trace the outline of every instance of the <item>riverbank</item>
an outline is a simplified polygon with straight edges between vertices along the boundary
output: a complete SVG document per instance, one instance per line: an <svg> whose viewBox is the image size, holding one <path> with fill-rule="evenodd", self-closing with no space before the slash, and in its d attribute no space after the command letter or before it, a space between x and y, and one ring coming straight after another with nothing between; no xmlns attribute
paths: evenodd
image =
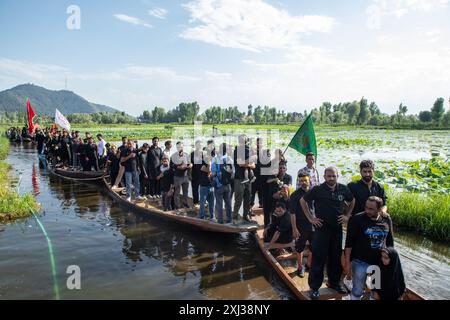
<svg viewBox="0 0 450 320"><path fill-rule="evenodd" d="M395 225L436 240L448 242L450 239L450 194L444 194L432 193L422 194L417 192L399 191L388 191L388 210Z"/></svg>
<svg viewBox="0 0 450 320"><path fill-rule="evenodd" d="M32 214L31 209L38 210L38 205L32 196L28 194L20 197L11 186L11 175L10 177L11 166L4 161L8 155L10 144L9 140L5 136L0 136L0 223L10 222L11 221L22 218L26 218Z"/></svg>

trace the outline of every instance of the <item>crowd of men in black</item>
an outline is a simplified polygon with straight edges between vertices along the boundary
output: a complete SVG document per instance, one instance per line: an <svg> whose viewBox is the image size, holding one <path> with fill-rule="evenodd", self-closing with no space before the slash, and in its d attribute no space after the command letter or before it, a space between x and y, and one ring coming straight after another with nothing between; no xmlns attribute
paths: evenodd
<svg viewBox="0 0 450 320"><path fill-rule="evenodd" d="M373 179L375 166L371 159L360 162L361 179L346 185L338 183L339 174L335 167L325 168L323 184L315 167L315 155L311 153L306 154L306 166L298 171L295 192L290 192L293 184L292 178L287 172L287 162L282 152L278 149L273 157L261 138L256 139L256 147L252 148L250 141L246 135L238 135L238 146L233 147L225 143L216 146L212 139L204 147L201 141L196 141L194 150L190 154L186 153L182 142L176 142L176 150L172 152L172 141L166 141L162 150L158 137L153 137L151 145L144 143L140 148L136 142L123 136L121 147L106 143L101 134L97 135L98 143L88 132L82 139L79 132L57 131L47 128L42 132L39 128L35 134L38 152L55 165L64 165L85 170L104 170L109 173L113 190L121 185L126 188L127 198L130 202L134 191L137 201L149 198L161 198L165 210L179 209L187 206L188 189L191 184L194 206L199 207L199 217L221 223L232 223L240 219L239 212L243 206L243 220L251 222L252 208L257 198L264 212L264 235L267 248L276 254L277 249L294 241L298 262L297 276L305 277L305 270L309 270L309 282L311 299L319 299L324 276L324 269L327 268L327 286L341 293L348 292L342 284L343 275L352 279L351 299L360 299L364 296L368 267L377 266L381 272L381 287L373 289L370 298L383 299L400 299L405 293L405 285L398 253L394 248L392 220L387 212L386 197L383 186ZM304 264L303 253L308 243L311 254ZM343 225L347 225L345 250L343 246Z"/></svg>

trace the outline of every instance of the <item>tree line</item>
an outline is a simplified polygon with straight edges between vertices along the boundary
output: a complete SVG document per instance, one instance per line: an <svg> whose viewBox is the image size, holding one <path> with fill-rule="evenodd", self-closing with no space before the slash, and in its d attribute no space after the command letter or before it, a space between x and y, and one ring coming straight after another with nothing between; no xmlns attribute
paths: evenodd
<svg viewBox="0 0 450 320"><path fill-rule="evenodd" d="M197 102L183 103L168 111L163 107L157 106L152 109L143 111L137 118L122 112L77 113L68 114L67 118L70 123L79 124L121 124L144 123L170 123L191 124L195 121L201 121L206 124L225 124L229 123L244 124L285 124L302 122L308 114L306 110L302 112L287 112L274 107L249 105L246 111L241 111L237 106L229 107L213 106L200 113L200 107ZM422 111L417 114L408 114L408 107L402 103L398 107L396 112L391 115L382 113L375 102L370 102L364 97L357 101L334 104L325 101L320 107L312 109L311 114L316 124L355 125L363 125L388 127L423 128L450 128L450 110L446 111L444 98L437 98L430 109ZM0 114L0 123L26 123L26 113L10 112ZM54 119L50 116L38 116L37 121L41 123L51 123Z"/></svg>

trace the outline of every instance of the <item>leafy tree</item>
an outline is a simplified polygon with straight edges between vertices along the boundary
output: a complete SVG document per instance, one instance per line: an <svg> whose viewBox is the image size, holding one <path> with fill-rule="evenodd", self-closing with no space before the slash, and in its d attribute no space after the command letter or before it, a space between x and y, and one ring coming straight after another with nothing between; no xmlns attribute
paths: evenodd
<svg viewBox="0 0 450 320"><path fill-rule="evenodd" d="M444 103L444 99L442 98L438 98L434 103L434 104L431 110L432 118L435 123L439 123L439 122L444 114L445 112Z"/></svg>

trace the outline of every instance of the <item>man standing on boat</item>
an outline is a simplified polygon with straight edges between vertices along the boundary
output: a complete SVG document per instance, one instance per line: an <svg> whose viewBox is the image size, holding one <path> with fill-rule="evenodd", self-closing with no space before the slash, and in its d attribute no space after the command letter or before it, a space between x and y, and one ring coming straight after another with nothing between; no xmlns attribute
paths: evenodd
<svg viewBox="0 0 450 320"><path fill-rule="evenodd" d="M99 166L103 168L104 164L105 164L106 150L106 142L103 138L102 134L97 134L98 144L97 143L98 154L98 158Z"/></svg>
<svg viewBox="0 0 450 320"><path fill-rule="evenodd" d="M342 244L343 234L342 225L347 223L353 209L355 203L354 196L346 186L337 182L338 178L338 170L334 167L329 167L325 169L324 177L325 182L320 185L315 187L300 200L301 206L309 221L314 225L315 229L312 244L313 257L308 282L311 289L310 297L315 300L320 298L319 290L322 285L324 277L324 268L326 263L328 264L327 269L328 282L327 286L342 294L348 293L340 283L342 271L341 259L342 253ZM316 217L313 216L307 204L314 201L315 213Z"/></svg>
<svg viewBox="0 0 450 320"><path fill-rule="evenodd" d="M384 204L382 199L376 196L372 196L367 199L364 211L352 216L349 221L347 229L345 249L345 273L352 278L352 285L351 300L360 300L363 296L365 290L368 267L372 265L378 265L381 259L381 250L386 247L394 247L392 222L389 216L385 216L382 211Z"/></svg>
<svg viewBox="0 0 450 320"><path fill-rule="evenodd" d="M120 166L118 174L115 181L110 181L113 183L112 190L117 190L119 184L122 183L123 176L125 172L125 168L124 164L120 161ZM125 135L123 138L122 136L122 145L118 147L117 158L120 159L121 159L122 155L125 151L127 147L127 143L128 139Z"/></svg>
<svg viewBox="0 0 450 320"><path fill-rule="evenodd" d="M235 200L233 214L233 219L237 220L239 216L239 211L243 203L243 219L246 221L251 221L249 216L251 213L251 185L250 181L245 179L245 171L249 169L255 169L255 164L249 163L250 152L250 148L248 144L248 137L244 134L240 134L238 138L239 145L235 147L234 154L234 164L235 168L234 185L234 194Z"/></svg>
<svg viewBox="0 0 450 320"><path fill-rule="evenodd" d="M378 197L382 199L383 203L381 210L383 214L387 213L386 201L387 199L384 188L382 185L375 181L373 179L375 169L375 165L373 161L369 160L363 160L360 164L360 173L362 178L355 182L349 182L348 187L353 194L355 198L355 206L352 213L354 215L364 211L367 199L372 196Z"/></svg>
<svg viewBox="0 0 450 320"><path fill-rule="evenodd" d="M306 155L306 161L307 165L299 170L298 173L303 172L307 172L310 177L310 188L320 185L320 181L318 172L314 165L315 163L315 157L314 153L310 152L309 151ZM297 179L296 185L296 189L299 189L301 186L301 182Z"/></svg>
<svg viewBox="0 0 450 320"><path fill-rule="evenodd" d="M162 159L164 154L161 148L158 146L159 142L159 137L153 137L151 146L148 153L149 159L149 167L150 189L150 195L156 198L160 198L161 192L160 182L157 178L160 173L160 168Z"/></svg>
<svg viewBox="0 0 450 320"><path fill-rule="evenodd" d="M293 236L296 241L295 246L298 264L297 275L302 278L304 277L305 267L303 264L303 252L305 249L307 240L311 246L313 233L313 227L311 223L307 218L300 204L300 200L306 193L310 191L310 178L307 172L300 171L298 175L298 179L301 183L301 188L297 189L290 197L289 209L291 214L291 221L293 232ZM308 261L307 265L311 266L311 260L312 256L311 253L308 257ZM308 203L308 207L312 210L312 203Z"/></svg>
<svg viewBox="0 0 450 320"><path fill-rule="evenodd" d="M226 219L226 223L232 223L231 202L231 189L232 175L233 171L231 158L227 154L227 149L228 147L226 143L222 143L220 146L216 156L214 157L212 165L212 172L214 191L216 205L215 209L218 223L223 223L223 207L225 204Z"/></svg>
<svg viewBox="0 0 450 320"><path fill-rule="evenodd" d="M145 199L141 195L140 184L138 170L138 157L133 145L133 141L131 139L127 139L126 148L121 155L121 162L124 166L125 170L126 188L127 196L127 201L131 201L132 191L132 186L134 186L134 189L137 196L136 199L140 201Z"/></svg>
<svg viewBox="0 0 450 320"><path fill-rule="evenodd" d="M183 197L183 203L184 207L189 207L187 202L189 183L188 174L188 170L193 166L190 162L190 157L187 153L183 151L183 147L184 147L182 142L177 142L176 146L178 151L172 155L171 160L172 166L174 170L174 200L176 209L182 208L180 197L180 192L182 189Z"/></svg>

